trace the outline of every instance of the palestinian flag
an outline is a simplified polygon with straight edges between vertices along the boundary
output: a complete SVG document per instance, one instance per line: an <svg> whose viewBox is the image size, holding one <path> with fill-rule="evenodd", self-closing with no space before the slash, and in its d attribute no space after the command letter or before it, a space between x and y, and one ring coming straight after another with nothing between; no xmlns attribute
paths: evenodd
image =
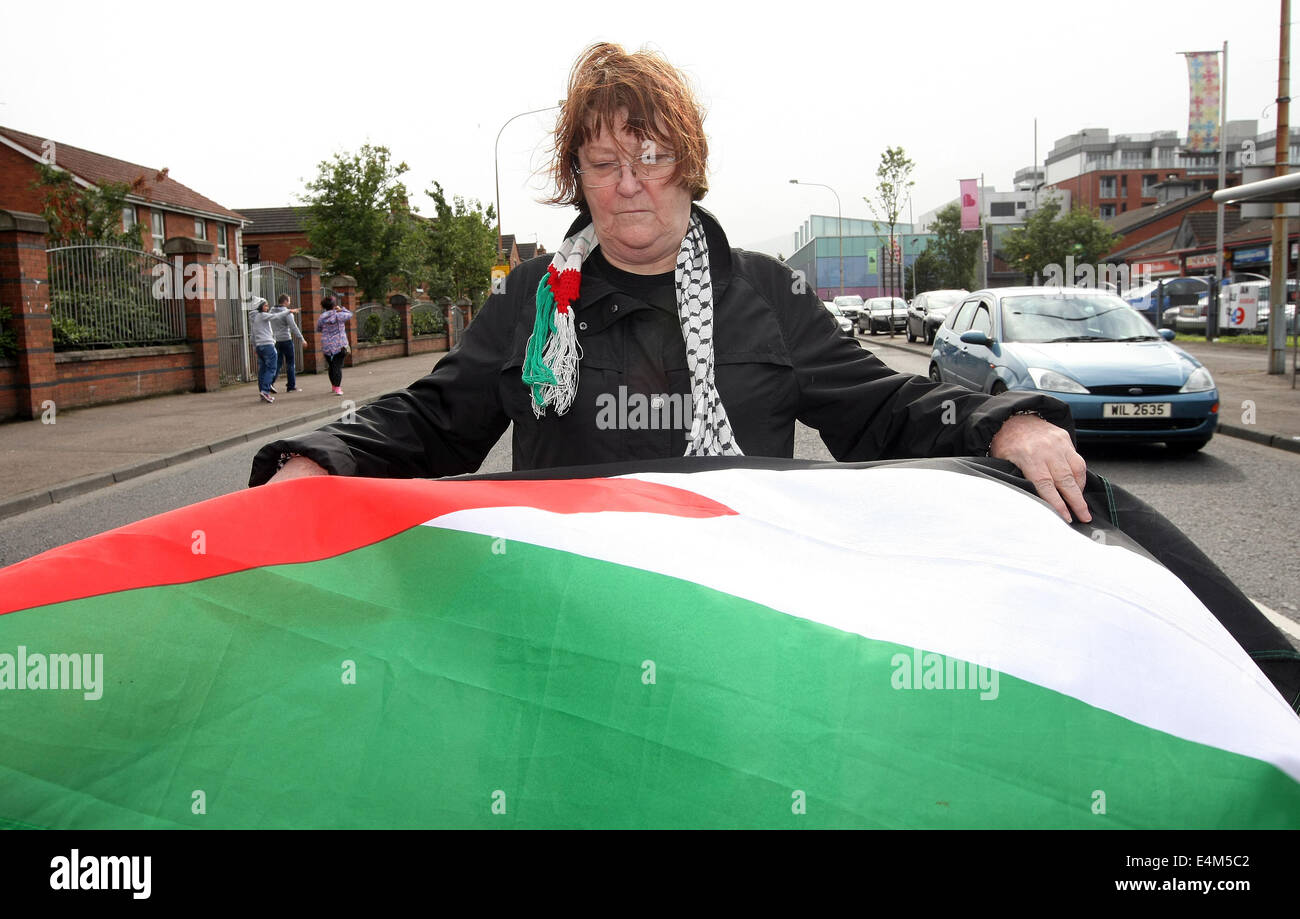
<svg viewBox="0 0 1300 919"><path fill-rule="evenodd" d="M750 460L718 464L659 463L622 477L419 480L304 478L210 500L54 550L0 572L0 826L72 828L135 827L1294 827L1300 825L1300 720L1238 644L1182 582L1109 526L1066 525L1042 502L963 461L771 468ZM310 520L287 533L279 521Z"/></svg>

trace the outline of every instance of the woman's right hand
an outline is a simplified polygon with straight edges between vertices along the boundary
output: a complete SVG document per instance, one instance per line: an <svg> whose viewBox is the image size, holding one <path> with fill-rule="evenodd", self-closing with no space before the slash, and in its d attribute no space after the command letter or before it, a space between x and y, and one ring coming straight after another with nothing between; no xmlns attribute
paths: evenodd
<svg viewBox="0 0 1300 919"><path fill-rule="evenodd" d="M266 484L270 484L280 481L312 476L329 475L328 471L312 460L303 456L293 456L286 463L275 475L270 478Z"/></svg>

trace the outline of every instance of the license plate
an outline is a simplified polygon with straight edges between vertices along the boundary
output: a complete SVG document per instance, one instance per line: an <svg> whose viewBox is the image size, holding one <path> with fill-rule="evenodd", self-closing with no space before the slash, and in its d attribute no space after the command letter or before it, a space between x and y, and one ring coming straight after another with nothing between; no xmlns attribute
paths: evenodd
<svg viewBox="0 0 1300 919"><path fill-rule="evenodd" d="M1187 317L1194 317L1199 315L1199 307L1193 306L1184 306L1180 308L1180 315Z"/></svg>
<svg viewBox="0 0 1300 919"><path fill-rule="evenodd" d="M1172 403L1103 403L1103 418L1172 418Z"/></svg>

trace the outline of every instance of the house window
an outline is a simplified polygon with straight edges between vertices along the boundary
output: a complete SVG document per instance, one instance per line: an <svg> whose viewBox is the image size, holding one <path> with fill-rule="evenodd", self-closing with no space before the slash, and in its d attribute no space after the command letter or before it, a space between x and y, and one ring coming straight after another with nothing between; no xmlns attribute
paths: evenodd
<svg viewBox="0 0 1300 919"><path fill-rule="evenodd" d="M1116 181L1114 176L1105 176L1100 179L1099 186L1099 196L1103 198L1112 198L1116 197Z"/></svg>
<svg viewBox="0 0 1300 919"><path fill-rule="evenodd" d="M990 202L990 217L1015 217L1015 209L1014 202Z"/></svg>
<svg viewBox="0 0 1300 919"><path fill-rule="evenodd" d="M122 208L122 228L124 233L129 232L137 225L136 214L134 206L129 205Z"/></svg>
<svg viewBox="0 0 1300 919"><path fill-rule="evenodd" d="M1153 174L1142 175L1141 195L1144 197L1151 197L1156 195L1155 186L1158 180L1157 176Z"/></svg>
<svg viewBox="0 0 1300 919"><path fill-rule="evenodd" d="M217 226L217 254L219 258L228 260L227 225L218 223Z"/></svg>
<svg viewBox="0 0 1300 919"><path fill-rule="evenodd" d="M1099 216L1102 218L1107 218L1114 217L1116 213L1114 205L1099 205Z"/></svg>
<svg viewBox="0 0 1300 919"><path fill-rule="evenodd" d="M154 249L162 252L165 239L165 218L164 213L155 209L151 214L152 236Z"/></svg>
<svg viewBox="0 0 1300 919"><path fill-rule="evenodd" d="M194 223L194 237L198 239L206 240L206 222L201 218L195 218Z"/></svg>

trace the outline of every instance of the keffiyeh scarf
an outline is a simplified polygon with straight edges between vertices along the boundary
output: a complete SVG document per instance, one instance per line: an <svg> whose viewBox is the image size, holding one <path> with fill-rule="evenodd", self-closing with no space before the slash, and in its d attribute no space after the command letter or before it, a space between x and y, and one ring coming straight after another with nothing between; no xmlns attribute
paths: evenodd
<svg viewBox="0 0 1300 919"><path fill-rule="evenodd" d="M582 262L597 244L594 224L589 224L561 244L536 292L537 313L533 332L528 341L522 381L532 389L532 405L535 415L542 418L548 405L561 415L568 411L576 393L581 350L577 342L572 302L579 296ZM693 215L677 257L675 275L677 305L691 378L693 413L685 456L742 455L715 384L713 340L713 298L707 241L699 216Z"/></svg>

